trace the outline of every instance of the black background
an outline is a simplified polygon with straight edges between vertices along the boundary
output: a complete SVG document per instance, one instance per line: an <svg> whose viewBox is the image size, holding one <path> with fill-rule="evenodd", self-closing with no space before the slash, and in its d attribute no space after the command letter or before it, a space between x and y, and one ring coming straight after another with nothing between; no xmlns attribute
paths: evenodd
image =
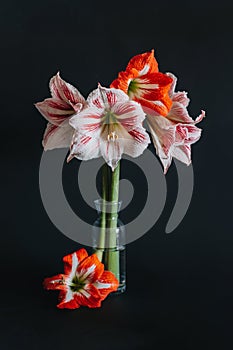
<svg viewBox="0 0 233 350"><path fill-rule="evenodd" d="M140 2L59 0L21 1L9 0L1 5L1 143L2 147L1 164L2 185L1 254L1 349L64 349L68 348L123 349L215 349L227 350L233 348L232 330L233 322L233 251L232 206L232 66L233 6L231 1L221 1L216 4L211 1L144 1ZM79 244L67 238L54 227L44 210L40 197L38 181L39 164L42 151L41 141L46 123L32 104L49 96L48 79L59 70L63 78L76 86L85 96L96 87L97 81L107 87L132 56L154 48L161 72L171 71L179 77L178 89L188 91L191 102L189 110L193 116L198 115L201 108L206 110L207 117L199 126L204 130L201 140L193 146L193 164L195 176L195 183L192 201L184 220L172 234L165 235L165 227L174 204L177 187L176 171L173 163L166 176L168 189L166 206L156 225L143 237L127 246L127 291L119 297L107 297L101 309L56 310L57 293L44 291L42 287L43 278L62 272L62 257L79 248ZM78 192L74 180L74 173L78 163L74 162L66 169L67 195L81 212ZM90 220L96 216L90 211Z"/></svg>

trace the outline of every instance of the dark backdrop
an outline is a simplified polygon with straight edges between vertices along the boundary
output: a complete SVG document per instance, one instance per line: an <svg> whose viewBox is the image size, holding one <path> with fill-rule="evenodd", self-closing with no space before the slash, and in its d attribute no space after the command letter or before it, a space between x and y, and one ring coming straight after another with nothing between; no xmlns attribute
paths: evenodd
<svg viewBox="0 0 233 350"><path fill-rule="evenodd" d="M21 1L9 0L1 4L1 142L2 146L1 165L2 184L1 199L2 208L1 231L1 336L0 349L64 349L68 348L103 349L165 349L176 348L188 350L205 349L215 349L227 350L233 348L232 329L233 263L232 196L232 46L233 27L232 22L233 5L231 1L222 0L216 4L211 1L144 1L140 2L59 0ZM193 148L193 164L195 176L195 183L192 201L184 220L172 234L165 235L165 227L174 204L177 187L176 171L173 164L167 174L168 196L164 211L155 226L143 237L127 246L127 292L121 296L106 299L101 309L56 310L57 292L45 292L42 287L43 278L63 271L61 257L79 248L79 244L67 238L54 227L44 209L39 195L38 176L39 163L42 152L41 141L46 123L32 104L49 96L48 79L59 70L64 78L78 87L85 96L100 82L107 87L132 56L154 48L162 72L171 71L179 77L178 88L189 92L191 102L189 110L192 115L198 115L200 108L206 110L207 116L200 126L203 130L202 138ZM66 171L67 197L81 212L78 192L74 181L75 161ZM94 218L94 213L90 210L90 219Z"/></svg>

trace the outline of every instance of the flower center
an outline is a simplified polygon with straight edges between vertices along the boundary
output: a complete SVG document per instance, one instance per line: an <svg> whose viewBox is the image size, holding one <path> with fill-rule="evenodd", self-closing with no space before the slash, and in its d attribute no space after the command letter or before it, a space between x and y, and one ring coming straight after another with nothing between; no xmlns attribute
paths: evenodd
<svg viewBox="0 0 233 350"><path fill-rule="evenodd" d="M117 136L116 130L118 127L119 121L118 123L117 116L109 110L106 110L103 118L102 125L102 133L107 133L107 141L116 141L118 138L118 134Z"/></svg>
<svg viewBox="0 0 233 350"><path fill-rule="evenodd" d="M128 90L127 94L129 95L131 94L135 94L137 92L138 86L137 82L134 78L133 80L131 80L128 86Z"/></svg>
<svg viewBox="0 0 233 350"><path fill-rule="evenodd" d="M72 279L72 281L69 286L70 286L71 291L73 292L77 292L85 286L85 282L80 279L76 276Z"/></svg>

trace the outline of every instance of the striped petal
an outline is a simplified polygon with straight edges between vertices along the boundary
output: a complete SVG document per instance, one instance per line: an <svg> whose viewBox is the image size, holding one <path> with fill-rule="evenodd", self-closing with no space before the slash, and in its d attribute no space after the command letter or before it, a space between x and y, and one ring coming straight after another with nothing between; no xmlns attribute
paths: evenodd
<svg viewBox="0 0 233 350"><path fill-rule="evenodd" d="M119 285L119 283L115 276L112 272L108 271L104 271L100 278L94 283L93 284L98 290L101 296L102 300L106 298L111 292L116 291Z"/></svg>
<svg viewBox="0 0 233 350"><path fill-rule="evenodd" d="M69 275L70 274L74 276L78 266L88 255L87 251L83 248L82 248L77 251L71 254L69 254L64 257L63 258L64 266L64 270L65 274Z"/></svg>
<svg viewBox="0 0 233 350"><path fill-rule="evenodd" d="M100 136L97 133L101 131L101 124L104 111L104 109L100 108L95 107L97 106L91 106L87 108L86 108L78 114L73 116L69 121L69 123L73 128L77 130L81 133L87 136L88 135L93 135L93 133L96 137Z"/></svg>
<svg viewBox="0 0 233 350"><path fill-rule="evenodd" d="M150 141L149 137L143 128L142 123L145 118L145 114L140 104L134 101L130 101L128 96L122 91L114 88L109 89L100 86L89 95L87 102L87 107L78 114L73 116L68 123L77 131L74 134L70 149L70 154L67 160L69 161L74 157L82 160L86 160L102 156L110 167L114 170L118 162L121 158L124 152L134 157L142 153L148 145Z"/></svg>
<svg viewBox="0 0 233 350"><path fill-rule="evenodd" d="M126 70L129 71L132 69L136 69L139 73L141 75L146 74L152 72L158 72L158 64L154 56L154 51L153 49L149 52L147 52L140 54L137 55L132 58L131 59L128 64Z"/></svg>
<svg viewBox="0 0 233 350"><path fill-rule="evenodd" d="M44 148L45 151L54 149L59 148L64 148L69 147L71 142L74 131L67 121L65 121L59 126L50 123L48 123L44 134L42 144Z"/></svg>
<svg viewBox="0 0 233 350"><path fill-rule="evenodd" d="M124 128L128 131L135 129L135 126L141 124L145 118L145 114L142 109L139 103L138 103L134 101L128 101L124 103L119 103L113 106L111 112L112 110L112 113L117 115L117 119Z"/></svg>
<svg viewBox="0 0 233 350"><path fill-rule="evenodd" d="M166 118L167 118L172 121L178 123L190 123L192 124L194 122L192 118L190 117L186 107L182 103L175 101L174 100L171 109L167 115Z"/></svg>
<svg viewBox="0 0 233 350"><path fill-rule="evenodd" d="M83 260L78 266L77 270L77 274L78 278L79 278L86 283L91 283L97 280L102 274L104 270L104 265L99 261L98 257L94 254L92 254L92 255Z"/></svg>
<svg viewBox="0 0 233 350"><path fill-rule="evenodd" d="M63 80L60 76L59 71L55 76L51 78L49 85L52 97L56 99L61 100L65 102L69 105L73 107L78 104L86 105L85 104L85 100L83 96L81 94L75 87L68 83Z"/></svg>
<svg viewBox="0 0 233 350"><path fill-rule="evenodd" d="M102 139L100 145L101 153L107 164L111 167L113 171L116 167L123 154L124 153L134 158L142 154L147 147L150 142L150 138L145 129L141 126L135 128L129 131L120 124L115 127L115 130L112 134L110 138L107 139L107 132L105 129L105 133L102 134Z"/></svg>
<svg viewBox="0 0 233 350"><path fill-rule="evenodd" d="M141 104L145 113L154 114L166 115L170 109L172 104L169 94L170 89L173 79L168 75L158 72L158 65L154 57L154 51L152 50L151 52L136 56L131 59L127 67L125 72L120 72L117 79L112 82L111 87L121 89L129 95L130 99L137 101Z"/></svg>
<svg viewBox="0 0 233 350"><path fill-rule="evenodd" d="M183 144L185 145L175 146L172 152L172 156L180 161L185 164L188 165L191 163L191 148L189 144Z"/></svg>
<svg viewBox="0 0 233 350"><path fill-rule="evenodd" d="M66 290L68 291L61 291L59 295L59 301L60 301L58 305L56 306L60 309L65 309L63 308L70 309L75 309L79 308L81 304L79 304L77 299L75 297L74 293L69 289Z"/></svg>
<svg viewBox="0 0 233 350"><path fill-rule="evenodd" d="M157 154L160 159L164 169L164 173L166 173L172 161L172 157L171 152L175 142L175 128L170 121L165 118L161 116L148 116L147 120L150 129L151 135L156 151Z"/></svg>
<svg viewBox="0 0 233 350"><path fill-rule="evenodd" d="M100 147L100 139L98 138L93 137L84 135L78 132L75 132L73 136L73 137L70 148L70 153L67 159L67 162L71 161L74 157L81 160L87 160L97 158L101 156Z"/></svg>
<svg viewBox="0 0 233 350"><path fill-rule="evenodd" d="M151 52L148 52L137 55L130 59L125 71L120 72L117 79L116 79L111 83L111 87L123 90L126 93L128 93L129 86L132 80L137 77L149 73L154 73L158 72L158 64L154 56L154 50L151 50Z"/></svg>
<svg viewBox="0 0 233 350"><path fill-rule="evenodd" d="M46 278L44 279L43 284L44 288L48 290L66 290L66 287L63 282L64 282L65 276L63 274L59 274L57 275L52 277Z"/></svg>
<svg viewBox="0 0 233 350"><path fill-rule="evenodd" d="M98 290L94 285L95 284L86 284L84 289L80 290L80 292L75 294L75 299L79 305L85 306L91 308L96 308L101 306L102 297Z"/></svg>
<svg viewBox="0 0 233 350"><path fill-rule="evenodd" d="M87 99L87 103L90 107L94 106L101 110L104 109L108 108L110 109L118 103L122 103L128 101L129 99L127 95L122 91L118 89L112 88L111 89L103 87L99 84L97 89L90 93Z"/></svg>
<svg viewBox="0 0 233 350"><path fill-rule="evenodd" d="M35 105L36 107L43 116L50 122L55 125L60 125L65 119L70 118L71 115L75 113L73 109L67 104L63 101L59 100L56 100L52 98L48 98L41 102L36 103Z"/></svg>

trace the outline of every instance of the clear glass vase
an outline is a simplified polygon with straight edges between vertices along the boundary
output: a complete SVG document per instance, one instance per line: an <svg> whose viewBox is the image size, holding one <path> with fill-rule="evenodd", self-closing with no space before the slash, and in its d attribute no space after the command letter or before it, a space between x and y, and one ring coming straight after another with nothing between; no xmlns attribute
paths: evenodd
<svg viewBox="0 0 233 350"><path fill-rule="evenodd" d="M115 275L119 282L118 290L110 294L120 294L126 290L126 258L125 235L125 227L123 223L119 220L118 215L121 206L121 202L109 202L99 199L94 201L98 215L92 227L93 249L94 253L98 256L99 260L104 264L106 270L111 271Z"/></svg>

